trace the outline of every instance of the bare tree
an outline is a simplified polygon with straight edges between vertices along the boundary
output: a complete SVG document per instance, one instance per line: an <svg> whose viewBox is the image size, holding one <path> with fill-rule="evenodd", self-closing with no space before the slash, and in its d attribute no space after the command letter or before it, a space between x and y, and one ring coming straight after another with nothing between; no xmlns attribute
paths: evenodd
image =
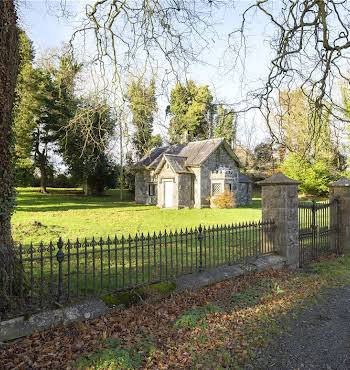
<svg viewBox="0 0 350 370"><path fill-rule="evenodd" d="M230 46L234 46L234 53L244 54L247 40L247 31L246 27L248 20L263 17L269 25L270 31L269 43L272 53L269 70L262 87L250 92L247 96L249 103L245 109L259 108L263 113L273 137L278 138L278 132L270 123L276 119L275 109L278 104L280 91L290 91L299 87L308 99L310 108L314 114L310 114L310 124L314 129L312 136L316 136L321 133L316 130L321 126L316 124L325 114L331 114L335 121L345 120L343 108L339 100L339 92L336 85L340 82L350 83L350 79L348 74L350 42L350 2L346 0L282 0L277 3L272 0L257 0L247 7L243 13L241 26L229 35Z"/></svg>
<svg viewBox="0 0 350 370"><path fill-rule="evenodd" d="M84 43L93 63L98 63L104 73L111 71L116 82L122 85L125 77L130 79L130 74L137 69L142 69L146 66L151 70L162 69L165 83L169 74L177 74L186 70L191 62L200 60L200 56L210 43L210 32L215 33L212 24L212 13L225 0L149 0L145 1L127 0L91 0L85 7L85 12L81 26L77 28L72 37L70 43L73 48ZM92 43L96 46L91 50Z"/></svg>
<svg viewBox="0 0 350 370"><path fill-rule="evenodd" d="M319 135L316 123L325 114L329 114L333 117L332 124L345 120L343 108L337 90L338 81L350 83L348 72L350 41L350 0L282 0L278 2L271 0L251 0L243 12L241 25L232 24L232 31L228 34L229 50L233 52L230 68L233 69L239 61L244 65L247 42L247 23L263 17L269 27L268 40L271 50L270 69L260 88L248 91L244 106L237 109L237 102L226 102L235 106L234 111L239 113L254 109L260 110L264 116L272 136L278 141L282 141L277 128L270 122L275 121L280 91L289 91L300 88L308 99L310 108L315 112L310 115L310 125L314 127L313 137ZM111 71L116 82L121 86L130 73L142 64L151 70L155 68L163 72L163 85L169 84L169 74L180 76L192 62L202 62L202 52L212 45L211 41L219 34L215 22L215 13L235 6L235 2L226 0L149 0L145 1L127 0L91 0L85 8L85 12L81 26L75 31L71 40L72 47L83 40L88 45L94 42L95 50L89 50L93 63L98 63L104 73Z"/></svg>

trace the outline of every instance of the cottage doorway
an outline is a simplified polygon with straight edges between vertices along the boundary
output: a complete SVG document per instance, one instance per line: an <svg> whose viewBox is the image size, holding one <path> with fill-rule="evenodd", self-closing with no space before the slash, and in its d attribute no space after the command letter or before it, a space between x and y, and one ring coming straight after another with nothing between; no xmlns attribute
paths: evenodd
<svg viewBox="0 0 350 370"><path fill-rule="evenodd" d="M173 201L174 185L173 181L165 181L164 184L164 207L167 208L172 208L173 206Z"/></svg>

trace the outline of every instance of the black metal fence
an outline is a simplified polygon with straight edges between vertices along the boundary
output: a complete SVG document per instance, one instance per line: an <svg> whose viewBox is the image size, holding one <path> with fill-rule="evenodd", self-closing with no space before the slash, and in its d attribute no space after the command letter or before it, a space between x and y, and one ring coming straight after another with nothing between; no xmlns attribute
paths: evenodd
<svg viewBox="0 0 350 370"><path fill-rule="evenodd" d="M301 202L299 205L299 264L302 266L311 261L317 259L322 256L333 254L339 252L338 229L338 202L336 199L332 201L320 202Z"/></svg>
<svg viewBox="0 0 350 370"><path fill-rule="evenodd" d="M63 302L87 296L95 296L119 290L123 290L174 278L181 275L197 272L220 265L237 263L246 264L248 257L254 257L274 252L273 243L274 221L265 221L207 227L200 227L172 232L165 231L161 233L114 238L68 241L60 239L57 243L41 244L37 246L32 245L28 247L18 246L18 257L22 266L23 274L20 278L20 294L27 309L49 305L55 302Z"/></svg>

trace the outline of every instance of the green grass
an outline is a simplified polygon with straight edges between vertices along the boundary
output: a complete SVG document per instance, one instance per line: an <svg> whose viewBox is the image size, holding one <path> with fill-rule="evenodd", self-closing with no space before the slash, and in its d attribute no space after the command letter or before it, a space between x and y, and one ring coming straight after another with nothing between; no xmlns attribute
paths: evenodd
<svg viewBox="0 0 350 370"><path fill-rule="evenodd" d="M134 234L138 232L147 232L194 227L200 224L207 225L225 224L259 220L261 216L261 203L259 198L255 198L250 206L233 209L184 209L180 210L166 209L159 209L154 206L136 205L131 199L131 194L124 194L128 200L120 201L118 190L110 190L105 197L87 197L81 194L78 189L49 189L50 193L46 195L39 193L38 188L18 188L16 210L13 217L13 232L15 240L24 244L43 242L47 243L51 240L56 241L59 237L72 239L96 236L119 235Z"/></svg>
<svg viewBox="0 0 350 370"><path fill-rule="evenodd" d="M105 369L124 370L130 370L139 369L141 365L141 356L136 349L132 348L121 348L118 340L110 340L105 342L106 348L94 352L88 356L83 357L75 364L75 368L83 370L90 369L101 370Z"/></svg>
<svg viewBox="0 0 350 370"><path fill-rule="evenodd" d="M184 313L181 317L177 319L174 325L178 329L191 329L199 326L203 328L207 326L206 319L208 315L217 313L223 311L220 307L214 304L207 304L207 305L194 309L189 310Z"/></svg>

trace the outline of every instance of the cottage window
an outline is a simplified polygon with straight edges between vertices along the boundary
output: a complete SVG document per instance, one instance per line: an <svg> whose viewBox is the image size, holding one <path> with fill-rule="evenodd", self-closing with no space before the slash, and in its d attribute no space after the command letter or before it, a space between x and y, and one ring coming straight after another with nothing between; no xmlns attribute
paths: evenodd
<svg viewBox="0 0 350 370"><path fill-rule="evenodd" d="M225 183L225 190L227 190L231 192L232 190L232 184L230 183Z"/></svg>
<svg viewBox="0 0 350 370"><path fill-rule="evenodd" d="M148 195L151 196L155 196L156 190L156 184L152 183L148 184Z"/></svg>
<svg viewBox="0 0 350 370"><path fill-rule="evenodd" d="M213 183L212 186L212 195L216 195L221 193L221 183Z"/></svg>

